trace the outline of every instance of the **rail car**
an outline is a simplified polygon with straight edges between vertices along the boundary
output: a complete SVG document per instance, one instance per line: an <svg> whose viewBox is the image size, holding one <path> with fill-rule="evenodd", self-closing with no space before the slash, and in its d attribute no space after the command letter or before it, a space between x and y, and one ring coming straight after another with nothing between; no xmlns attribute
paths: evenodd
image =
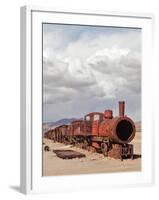
<svg viewBox="0 0 159 200"><path fill-rule="evenodd" d="M125 102L120 100L119 105L119 115L113 118L113 111L109 109L102 112L94 112L86 114L83 119L73 121L70 125L63 125L59 126L54 129L50 130L44 134L44 138L45 137L54 141L55 142L61 142L67 144L72 144L78 147L86 149L93 151L102 152L104 156L108 156L121 159L125 158L129 158L133 159L133 145L129 143L134 139L136 131L135 124L132 119L125 115Z"/></svg>

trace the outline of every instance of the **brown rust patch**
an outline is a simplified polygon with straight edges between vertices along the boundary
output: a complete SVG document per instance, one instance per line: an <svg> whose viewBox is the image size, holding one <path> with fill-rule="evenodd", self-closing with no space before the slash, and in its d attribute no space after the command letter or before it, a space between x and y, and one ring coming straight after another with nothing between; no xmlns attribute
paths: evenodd
<svg viewBox="0 0 159 200"><path fill-rule="evenodd" d="M60 158L64 159L68 159L79 158L86 157L85 154L71 150L53 150L54 153Z"/></svg>

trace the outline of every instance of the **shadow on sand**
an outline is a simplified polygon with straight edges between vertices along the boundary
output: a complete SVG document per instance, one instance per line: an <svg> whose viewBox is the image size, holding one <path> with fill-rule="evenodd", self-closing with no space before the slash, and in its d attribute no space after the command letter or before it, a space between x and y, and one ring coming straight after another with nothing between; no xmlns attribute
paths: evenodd
<svg viewBox="0 0 159 200"><path fill-rule="evenodd" d="M141 154L134 154L133 157L133 159L136 159L141 158Z"/></svg>
<svg viewBox="0 0 159 200"><path fill-rule="evenodd" d="M134 153L133 158L129 157L123 157L123 160L129 160L130 159L135 160L141 158L141 154L135 154Z"/></svg>

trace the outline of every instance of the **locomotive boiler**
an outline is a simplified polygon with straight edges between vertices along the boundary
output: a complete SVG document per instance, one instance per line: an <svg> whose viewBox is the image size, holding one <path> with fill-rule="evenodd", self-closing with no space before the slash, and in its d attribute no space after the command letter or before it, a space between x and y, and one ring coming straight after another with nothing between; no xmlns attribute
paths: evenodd
<svg viewBox="0 0 159 200"><path fill-rule="evenodd" d="M136 130L134 122L128 117L124 114L125 112L125 102L120 100L119 105L119 116L113 118L113 114L112 110L105 110L104 114L103 118L104 117L102 121L94 121L92 124L92 146L96 148L97 149L101 149L101 150L105 156L118 157L116 158L120 157L122 159L124 157L129 157L133 158L133 145L129 143L134 139Z"/></svg>
<svg viewBox="0 0 159 200"><path fill-rule="evenodd" d="M119 105L119 115L113 118L113 111L108 109L103 112L94 112L86 114L83 119L73 121L70 125L63 125L55 128L55 129L48 131L45 135L46 138L51 139L58 142L62 142L68 144L68 143L76 145L78 147L93 151L102 152L106 156L122 159L126 157L133 158L133 145L129 143L134 139L136 130L135 125L132 119L131 119L125 115L125 102L120 100Z"/></svg>

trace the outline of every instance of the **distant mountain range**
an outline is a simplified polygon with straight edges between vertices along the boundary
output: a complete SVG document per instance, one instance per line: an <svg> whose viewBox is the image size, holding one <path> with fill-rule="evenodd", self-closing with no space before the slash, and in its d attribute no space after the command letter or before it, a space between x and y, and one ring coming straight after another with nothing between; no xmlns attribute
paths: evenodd
<svg viewBox="0 0 159 200"><path fill-rule="evenodd" d="M49 122L43 123L43 133L50 129L52 129L58 126L65 124L69 124L73 121L78 119L76 118L63 118L65 119L61 119L57 121L53 122Z"/></svg>

